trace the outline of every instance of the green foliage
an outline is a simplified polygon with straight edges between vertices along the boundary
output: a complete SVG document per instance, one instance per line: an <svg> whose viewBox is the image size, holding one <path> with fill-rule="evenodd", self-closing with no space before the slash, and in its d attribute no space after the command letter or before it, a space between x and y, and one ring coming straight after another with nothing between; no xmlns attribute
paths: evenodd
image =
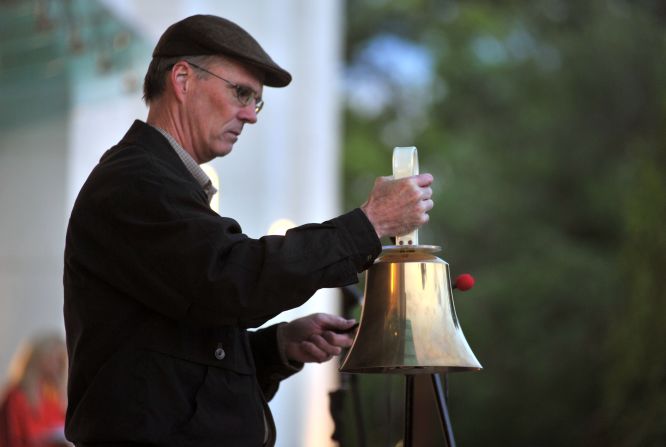
<svg viewBox="0 0 666 447"><path fill-rule="evenodd" d="M423 170L435 174L435 204L430 223L421 230L421 242L445 246L443 254L455 274L470 270L477 278L477 288L457 298L457 308L467 339L485 368L482 373L451 376L451 411L457 439L461 445L568 446L654 446L666 444L666 361L664 354L666 303L666 131L666 9L658 2L545 0L529 2L503 1L368 0L348 2L347 63L350 71L366 77L365 84L351 76L347 89L350 100L345 119L345 198L350 208L363 202L375 176L389 174L393 146L417 145ZM431 63L427 77L399 77L405 67L377 63L368 53L371 44L384 35L424 50ZM370 110L358 104L368 84L385 92Z"/></svg>

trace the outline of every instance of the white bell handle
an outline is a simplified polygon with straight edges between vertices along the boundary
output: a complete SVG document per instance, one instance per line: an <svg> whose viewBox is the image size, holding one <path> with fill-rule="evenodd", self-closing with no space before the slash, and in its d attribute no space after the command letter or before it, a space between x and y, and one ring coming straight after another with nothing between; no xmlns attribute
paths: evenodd
<svg viewBox="0 0 666 447"><path fill-rule="evenodd" d="M393 151L392 165L393 171L393 179L399 179L419 174L419 168L417 148L412 146L413 147L395 147ZM410 233L396 236L396 245L418 245L418 229L416 229Z"/></svg>

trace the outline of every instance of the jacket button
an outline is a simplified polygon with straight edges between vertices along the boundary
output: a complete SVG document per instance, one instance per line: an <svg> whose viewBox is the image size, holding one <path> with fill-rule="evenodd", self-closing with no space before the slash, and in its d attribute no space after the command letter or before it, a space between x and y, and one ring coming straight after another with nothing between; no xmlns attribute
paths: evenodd
<svg viewBox="0 0 666 447"><path fill-rule="evenodd" d="M221 345L217 347L214 354L216 358L216 359L221 360L225 358L226 354L224 350L221 346Z"/></svg>

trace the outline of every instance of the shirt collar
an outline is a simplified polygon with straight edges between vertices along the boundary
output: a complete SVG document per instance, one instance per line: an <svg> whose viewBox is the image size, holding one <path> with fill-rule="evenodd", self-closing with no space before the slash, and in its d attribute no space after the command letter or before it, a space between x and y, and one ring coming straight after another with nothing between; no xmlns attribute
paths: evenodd
<svg viewBox="0 0 666 447"><path fill-rule="evenodd" d="M207 196L209 202L217 191L217 190L213 185L210 179L203 170L187 151L166 131L156 126L152 126L166 138L187 169L204 190Z"/></svg>

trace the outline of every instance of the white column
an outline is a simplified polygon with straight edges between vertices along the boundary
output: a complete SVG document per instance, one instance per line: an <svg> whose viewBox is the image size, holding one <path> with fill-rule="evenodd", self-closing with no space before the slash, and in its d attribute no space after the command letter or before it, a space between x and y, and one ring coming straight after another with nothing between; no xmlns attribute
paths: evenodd
<svg viewBox="0 0 666 447"><path fill-rule="evenodd" d="M65 115L41 120L10 129L3 127L0 138L0 382L4 382L5 375L12 355L25 337L40 331L63 331L62 300L62 273L65 224L64 214L66 190L66 167L68 136L62 129L68 125Z"/></svg>

